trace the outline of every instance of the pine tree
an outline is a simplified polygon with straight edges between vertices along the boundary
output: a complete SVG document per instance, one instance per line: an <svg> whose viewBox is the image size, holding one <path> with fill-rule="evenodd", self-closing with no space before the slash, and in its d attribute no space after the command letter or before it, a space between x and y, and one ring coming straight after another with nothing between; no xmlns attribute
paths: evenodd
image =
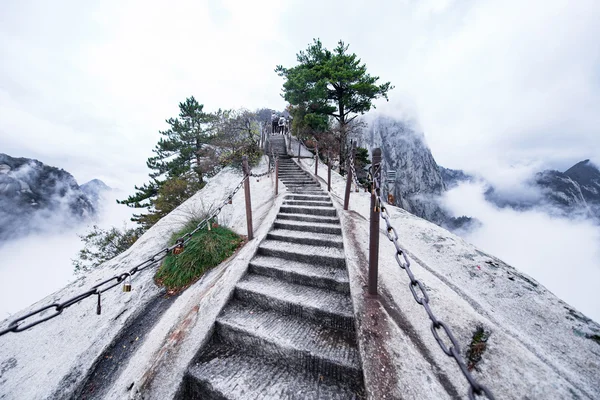
<svg viewBox="0 0 600 400"><path fill-rule="evenodd" d="M180 112L178 118L171 118L165 121L171 126L168 130L159 132L162 136L153 151L156 155L147 159L147 166L153 171L149 174L151 181L139 187L135 186L137 193L117 202L135 208L147 208L148 214L134 214L132 221L140 223L145 229L151 226L164 213L157 211L161 215L150 216L149 214L157 214L155 206L155 201L163 185L170 180L185 176L190 182L190 187L198 189L204 185L204 175L215 167L214 160L210 155L212 151L208 144L216 130L215 124L222 114L221 109L216 114L203 112L204 105L198 103L193 96L179 104Z"/></svg>
<svg viewBox="0 0 600 400"><path fill-rule="evenodd" d="M297 108L298 112L294 117L294 124L303 125L313 129L324 129L328 126L327 118L332 119L338 123L336 131L340 145L340 160L341 162L347 136L349 132L349 124L360 115L374 108L373 100L382 97L387 99L387 92L394 88L389 81L378 86L379 77L368 75L366 66L355 53L347 53L349 46L340 40L337 47L332 51L325 49L319 39L314 39L313 43L304 51L300 51L297 55L297 60L299 64L291 68L286 68L280 65L275 69L279 76L284 77L283 94L284 99ZM301 117L304 121L296 121L297 116Z"/></svg>

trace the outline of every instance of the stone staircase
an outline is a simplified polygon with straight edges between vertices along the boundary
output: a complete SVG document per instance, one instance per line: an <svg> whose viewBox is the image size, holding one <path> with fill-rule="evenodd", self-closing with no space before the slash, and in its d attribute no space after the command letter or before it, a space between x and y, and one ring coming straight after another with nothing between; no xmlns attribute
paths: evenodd
<svg viewBox="0 0 600 400"><path fill-rule="evenodd" d="M232 297L217 318L212 337L188 368L178 395L178 399L364 399L364 389L361 364L357 348L352 306L339 219L328 195L315 180L286 155L283 136L271 136L273 151L279 155L279 177L289 190L269 233L250 262L247 275L237 284Z"/></svg>

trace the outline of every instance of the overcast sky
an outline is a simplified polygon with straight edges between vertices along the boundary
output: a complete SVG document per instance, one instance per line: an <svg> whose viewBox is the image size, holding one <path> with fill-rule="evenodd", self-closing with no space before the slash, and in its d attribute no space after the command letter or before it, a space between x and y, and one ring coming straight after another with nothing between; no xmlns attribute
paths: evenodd
<svg viewBox="0 0 600 400"><path fill-rule="evenodd" d="M145 162L165 125L164 120L178 114L177 104L192 94L209 109L270 107L280 109L285 105L280 95L282 80L272 71L277 64L293 65L296 52L306 47L314 37L320 37L328 48L341 38L367 63L370 72L397 86L380 110L416 121L423 130L439 164L493 175L511 165L532 165L564 169L584 158L600 159L600 23L600 2L593 0L505 0L493 0L345 1L183 1L157 2L120 0L99 2L3 0L0 9L0 151L15 156L34 157L72 172L80 182L99 177L111 185L125 189L146 179Z"/></svg>

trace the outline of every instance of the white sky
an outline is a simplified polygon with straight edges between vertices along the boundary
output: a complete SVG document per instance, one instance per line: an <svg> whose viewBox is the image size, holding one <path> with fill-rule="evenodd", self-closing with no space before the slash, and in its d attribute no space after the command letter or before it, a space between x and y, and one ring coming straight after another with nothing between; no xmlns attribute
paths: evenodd
<svg viewBox="0 0 600 400"><path fill-rule="evenodd" d="M510 165L531 163L563 169L584 158L600 159L600 50L600 2L594 0L466 1L313 1L181 1L159 2L118 0L91 3L78 1L4 0L0 7L0 150L14 156L34 157L72 172L80 183L97 177L124 190L147 179L145 162L165 125L164 120L177 114L177 104L192 94L209 109L240 107L269 107L281 109L285 104L279 96L282 80L272 71L277 64L293 65L296 52L307 47L313 37L320 37L329 48L342 38L367 64L371 73L395 84L389 103L379 107L387 113L414 118L422 127L437 161L444 166L492 174Z"/></svg>

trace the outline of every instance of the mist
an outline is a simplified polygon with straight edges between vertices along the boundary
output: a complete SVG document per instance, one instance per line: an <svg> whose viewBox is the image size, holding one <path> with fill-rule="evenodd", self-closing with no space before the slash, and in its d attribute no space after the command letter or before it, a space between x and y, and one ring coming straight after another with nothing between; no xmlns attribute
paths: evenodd
<svg viewBox="0 0 600 400"><path fill-rule="evenodd" d="M484 199L485 184L479 183L464 183L444 194L443 205L455 216L465 215L476 218L482 224L467 231L457 232L468 241L490 254L496 256L517 269L531 276L559 297L595 321L600 321L600 227L590 220L579 217L570 218L558 216L553 210L540 207L525 211L518 211L508 208L499 208Z"/></svg>
<svg viewBox="0 0 600 400"><path fill-rule="evenodd" d="M96 218L62 229L56 229L57 221L56 217L45 220L38 219L41 232L32 233L19 239L7 241L0 244L0 280L3 284L3 289L0 293L0 320L5 318L57 291L76 278L73 272L74 268L71 260L76 257L78 252L84 246L77 234L83 234L95 224L104 229L114 226L121 229L126 225L131 226L130 218L134 210L124 205L116 204L115 199L125 198L126 194L117 190L113 190L103 193Z"/></svg>

